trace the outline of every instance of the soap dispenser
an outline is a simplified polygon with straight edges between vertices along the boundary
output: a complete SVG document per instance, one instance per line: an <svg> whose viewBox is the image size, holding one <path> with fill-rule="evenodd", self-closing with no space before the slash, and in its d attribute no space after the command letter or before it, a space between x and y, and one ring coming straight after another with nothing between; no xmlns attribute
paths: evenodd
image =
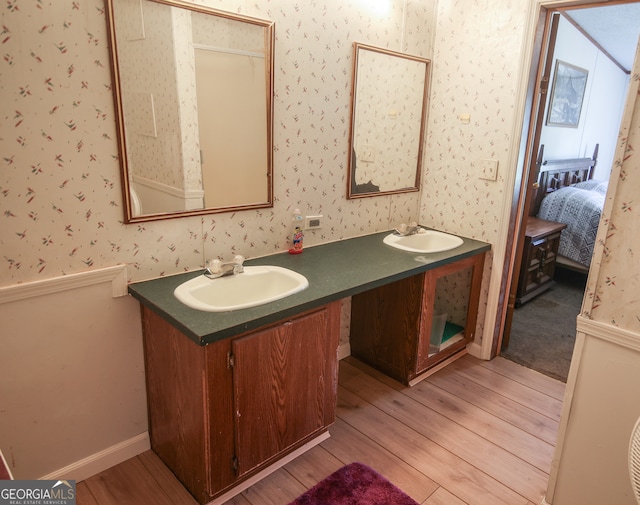
<svg viewBox="0 0 640 505"><path fill-rule="evenodd" d="M304 236L303 227L303 217L299 209L295 209L292 222L292 229L291 234L290 247L288 252L291 254L299 254L303 252L303 240Z"/></svg>

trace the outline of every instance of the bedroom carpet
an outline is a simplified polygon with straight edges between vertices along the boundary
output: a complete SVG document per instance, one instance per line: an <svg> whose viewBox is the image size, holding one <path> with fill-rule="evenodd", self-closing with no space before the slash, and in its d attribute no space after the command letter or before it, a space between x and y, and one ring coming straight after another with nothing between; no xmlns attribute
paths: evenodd
<svg viewBox="0 0 640 505"><path fill-rule="evenodd" d="M343 467L329 476L288 505L418 505L415 501L375 471L362 463L352 463Z"/></svg>
<svg viewBox="0 0 640 505"><path fill-rule="evenodd" d="M576 317L580 311L587 275L561 268L556 268L554 277L555 285L546 292L515 309L508 348L502 350L501 355L503 357L566 383L576 335Z"/></svg>

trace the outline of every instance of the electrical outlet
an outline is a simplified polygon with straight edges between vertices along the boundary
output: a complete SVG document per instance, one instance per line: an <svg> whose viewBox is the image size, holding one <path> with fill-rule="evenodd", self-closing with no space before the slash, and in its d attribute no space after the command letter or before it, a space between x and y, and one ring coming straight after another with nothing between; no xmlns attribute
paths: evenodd
<svg viewBox="0 0 640 505"><path fill-rule="evenodd" d="M374 162L375 160L374 148L369 145L363 145L357 150L358 154L358 160L362 162L368 162L366 163Z"/></svg>
<svg viewBox="0 0 640 505"><path fill-rule="evenodd" d="M497 179L498 164L498 160L486 159L484 160L480 160L479 164L480 164L481 173L480 178L485 180L496 181Z"/></svg>
<svg viewBox="0 0 640 505"><path fill-rule="evenodd" d="M305 219L305 228L306 230L317 229L322 227L322 220L323 216L321 215L317 215L313 216L306 216Z"/></svg>

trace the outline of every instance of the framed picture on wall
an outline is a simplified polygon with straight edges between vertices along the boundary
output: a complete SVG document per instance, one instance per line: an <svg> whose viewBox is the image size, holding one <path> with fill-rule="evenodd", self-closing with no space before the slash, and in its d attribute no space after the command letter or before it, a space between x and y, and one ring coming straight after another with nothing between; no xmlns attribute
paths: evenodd
<svg viewBox="0 0 640 505"><path fill-rule="evenodd" d="M588 75L588 70L567 63L560 60L556 60L555 71L547 117L547 125L578 128Z"/></svg>

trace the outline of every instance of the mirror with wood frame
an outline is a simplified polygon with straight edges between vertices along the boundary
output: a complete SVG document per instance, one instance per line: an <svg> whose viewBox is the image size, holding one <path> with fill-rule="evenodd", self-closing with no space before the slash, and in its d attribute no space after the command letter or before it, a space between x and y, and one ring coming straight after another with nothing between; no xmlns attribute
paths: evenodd
<svg viewBox="0 0 640 505"><path fill-rule="evenodd" d="M354 46L349 168L347 198L356 198L419 191L426 118L430 60L355 42Z"/></svg>
<svg viewBox="0 0 640 505"><path fill-rule="evenodd" d="M273 206L272 125L274 22L230 13L176 0L106 0L117 124L125 223L137 222Z"/></svg>

